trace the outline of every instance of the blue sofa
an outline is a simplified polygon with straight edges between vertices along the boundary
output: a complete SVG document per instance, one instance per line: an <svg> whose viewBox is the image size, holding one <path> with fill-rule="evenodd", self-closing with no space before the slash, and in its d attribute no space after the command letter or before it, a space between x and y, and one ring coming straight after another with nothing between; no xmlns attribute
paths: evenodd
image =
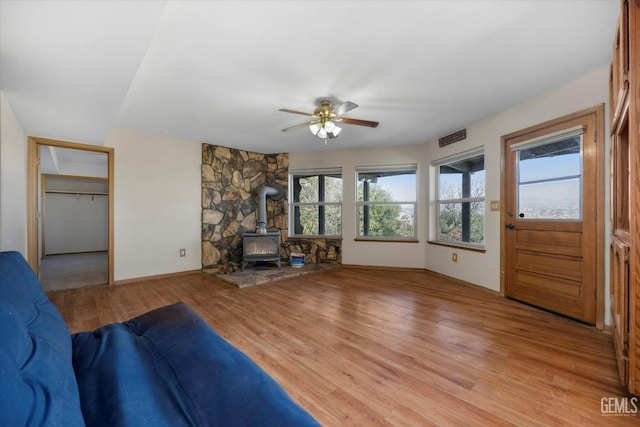
<svg viewBox="0 0 640 427"><path fill-rule="evenodd" d="M107 325L91 332L84 332L71 335L56 307L48 300L32 270L18 252L0 252L0 424L10 426L187 426L319 426L317 422L290 398L282 388L249 358L222 338L187 305L178 303L157 309L125 322Z"/></svg>

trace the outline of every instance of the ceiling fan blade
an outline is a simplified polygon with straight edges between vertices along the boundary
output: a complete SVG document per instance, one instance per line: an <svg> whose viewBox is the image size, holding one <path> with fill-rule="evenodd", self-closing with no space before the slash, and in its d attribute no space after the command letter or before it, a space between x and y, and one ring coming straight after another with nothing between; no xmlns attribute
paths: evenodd
<svg viewBox="0 0 640 427"><path fill-rule="evenodd" d="M309 116L313 117L315 115L311 113L302 112L294 110L288 109L279 109L278 111L290 113L302 115Z"/></svg>
<svg viewBox="0 0 640 427"><path fill-rule="evenodd" d="M308 126L312 124L318 123L321 121L319 120L314 119L309 121L302 123L286 128L282 129L282 132L287 132L299 129Z"/></svg>
<svg viewBox="0 0 640 427"><path fill-rule="evenodd" d="M345 113L358 107L358 105L352 102L348 101L347 101L335 106L333 110L337 117Z"/></svg>
<svg viewBox="0 0 640 427"><path fill-rule="evenodd" d="M342 117L335 120L344 123L354 125L365 126L374 128L378 126L379 122L363 120L350 118L349 118Z"/></svg>

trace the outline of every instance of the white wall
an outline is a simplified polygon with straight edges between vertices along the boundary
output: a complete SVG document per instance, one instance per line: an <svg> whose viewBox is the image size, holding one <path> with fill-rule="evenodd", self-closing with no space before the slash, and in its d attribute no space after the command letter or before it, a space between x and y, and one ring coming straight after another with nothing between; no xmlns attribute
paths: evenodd
<svg viewBox="0 0 640 427"><path fill-rule="evenodd" d="M467 127L467 139L463 142L440 149L436 140L427 144L426 154L429 161L435 160L460 151L484 145L485 151L486 201L500 200L500 140L501 136L562 116L607 102L608 98L608 67L603 67L575 81L490 117ZM451 262L451 254L455 249L430 245L426 250L425 268L498 291L500 287L500 233L502 229L500 222L500 212L490 212L486 202L485 241L486 253L455 250L458 254L458 263ZM607 122L608 113L605 112L606 153L609 145ZM607 217L603 220L609 225L607 201ZM603 252L608 256L608 249ZM605 166L609 163L605 158Z"/></svg>
<svg viewBox="0 0 640 427"><path fill-rule="evenodd" d="M290 154L290 170L326 167L343 167L344 192L343 217L343 264L378 265L425 268L497 291L500 289L500 234L501 228L499 212L488 211L490 203L486 203L485 244L486 252L482 253L427 244L429 225L427 211L430 206L431 193L427 190L432 183L430 162L480 146L485 146L486 201L500 200L500 137L504 135L549 120L600 104L608 101L608 67L603 67L577 80L478 122L467 126L467 139L439 149L437 141L426 142L422 145L389 148L346 151L333 151ZM418 200L419 211L418 230L419 244L406 244L371 242L354 242L355 232L355 197L355 165L406 163L419 161L419 177ZM458 263L451 262L451 255L454 251L458 253ZM606 143L608 152L608 130L605 126ZM608 225L608 204L605 221ZM605 111L605 124L609 115Z"/></svg>
<svg viewBox="0 0 640 427"><path fill-rule="evenodd" d="M80 179L47 175L45 179L45 202L42 214L44 221L44 242L45 255L103 251L108 251L108 184L107 180Z"/></svg>
<svg viewBox="0 0 640 427"><path fill-rule="evenodd" d="M0 92L0 250L4 251L11 250L16 250L26 257L27 253L27 138L24 131L13 110L5 98L4 93Z"/></svg>
<svg viewBox="0 0 640 427"><path fill-rule="evenodd" d="M78 176L83 176L101 178L108 178L108 168L104 165L76 163L64 162L60 166L59 174L65 175ZM101 154L106 157L106 154Z"/></svg>
<svg viewBox="0 0 640 427"><path fill-rule="evenodd" d="M113 129L104 145L115 148L114 194L115 232L115 258L114 273L116 281L120 280L201 269L201 143L181 140L117 129ZM0 91L0 250L19 250L26 258L27 250L27 136L4 96ZM186 249L186 257L179 257L180 248Z"/></svg>
<svg viewBox="0 0 640 427"><path fill-rule="evenodd" d="M44 243L45 255L64 254L87 252L108 251L108 245L108 199L106 195L99 195L45 194L45 200Z"/></svg>
<svg viewBox="0 0 640 427"><path fill-rule="evenodd" d="M115 249L114 275L116 281L134 278L201 269L201 172L202 152L200 143L147 134L121 129L113 129L108 136L104 145L115 149L114 191ZM179 257L180 248L186 249L186 257Z"/></svg>

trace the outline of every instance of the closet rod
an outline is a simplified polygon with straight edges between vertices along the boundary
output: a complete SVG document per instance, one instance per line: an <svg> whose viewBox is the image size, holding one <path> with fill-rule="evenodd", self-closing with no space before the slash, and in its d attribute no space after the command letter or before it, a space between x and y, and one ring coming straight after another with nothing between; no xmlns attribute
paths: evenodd
<svg viewBox="0 0 640 427"><path fill-rule="evenodd" d="M109 194L105 192L95 192L75 191L53 190L45 190L46 195L47 194L60 194L79 195L83 195L102 196L106 196Z"/></svg>

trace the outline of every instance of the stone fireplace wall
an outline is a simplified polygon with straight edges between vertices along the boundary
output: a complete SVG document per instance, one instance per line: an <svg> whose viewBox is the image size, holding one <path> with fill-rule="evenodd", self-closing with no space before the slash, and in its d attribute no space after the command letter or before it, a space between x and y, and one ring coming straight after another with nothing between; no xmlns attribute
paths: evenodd
<svg viewBox="0 0 640 427"><path fill-rule="evenodd" d="M341 262L341 239L307 238L288 238L288 154L262 154L207 144L202 144L202 264L204 272L228 273L239 269L242 259L242 234L246 232L255 232L258 206L256 198L257 190L264 185L280 184L285 190L285 196L277 202L267 197L267 229L271 231L280 230L281 234L280 258L287 261L291 252L306 254L306 263L333 262Z"/></svg>
<svg viewBox="0 0 640 427"><path fill-rule="evenodd" d="M276 202L267 197L267 228L271 231L280 230L283 242L287 237L287 218L288 154L262 154L207 144L202 145L202 258L203 270L208 271L228 272L236 270L242 259L242 234L246 232L255 232L258 203L256 199L257 190L264 185L278 184L285 189L285 197Z"/></svg>

